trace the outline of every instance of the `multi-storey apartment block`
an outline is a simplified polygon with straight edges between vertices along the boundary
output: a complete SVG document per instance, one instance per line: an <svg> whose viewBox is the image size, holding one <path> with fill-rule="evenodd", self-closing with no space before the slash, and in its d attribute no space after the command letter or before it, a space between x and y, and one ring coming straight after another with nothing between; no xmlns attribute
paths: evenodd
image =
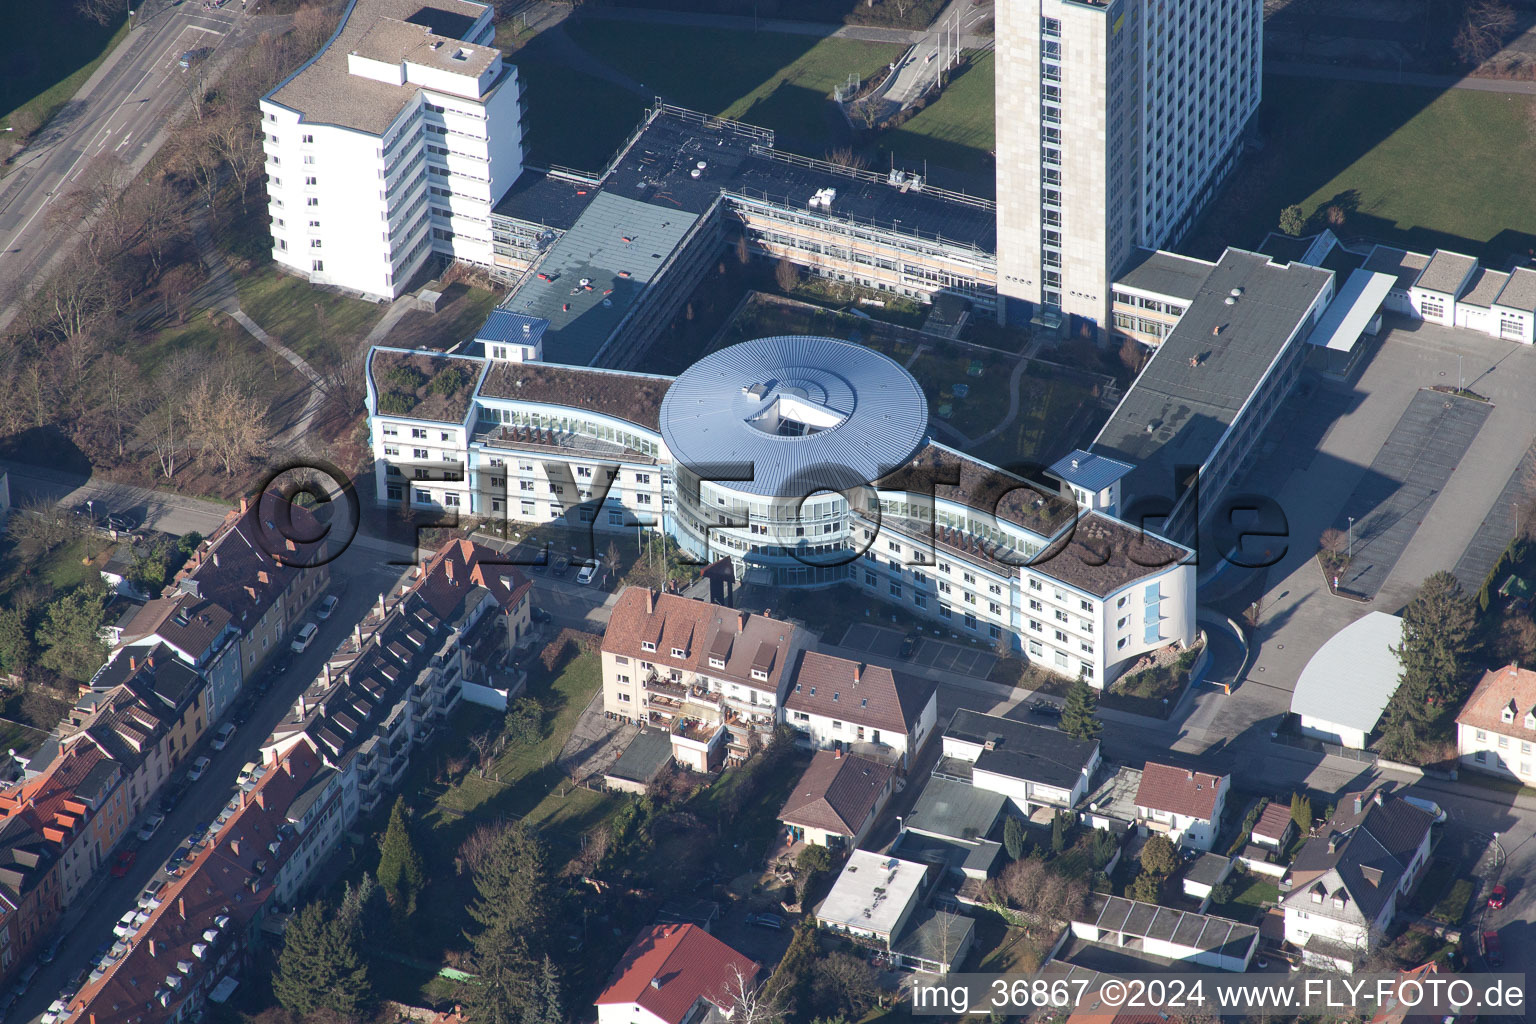
<svg viewBox="0 0 1536 1024"><path fill-rule="evenodd" d="M1193 572L1186 549L1130 527L1113 516L1117 479L1044 489L930 440L922 390L901 366L863 346L826 338L780 337L747 342L712 354L676 378L491 358L375 349L369 359L368 396L378 498L385 504L534 523L557 520L590 528L593 548L580 556L601 555L600 532L647 525L665 533L700 562L730 559L739 580L780 587L850 584L931 618L961 635L1009 645L1056 671L1104 686L1145 653L1194 641ZM463 383L457 390L430 385L451 373ZM1074 504L1074 487L1094 500L1083 508Z"/></svg>
<svg viewBox="0 0 1536 1024"><path fill-rule="evenodd" d="M310 685L264 743L262 756L268 761L305 742L318 751L326 766L340 772L341 812L344 824L373 809L402 778L413 752L428 741L469 692L480 702L505 709L514 676L503 657L530 628L530 583L495 552L466 541L453 541L441 548L392 599L386 597L324 664L322 675Z"/></svg>
<svg viewBox="0 0 1536 1024"><path fill-rule="evenodd" d="M723 761L740 762L771 739L797 657L811 639L803 630L767 616L734 611L710 603L631 587L620 595L605 632L602 648L605 711L624 719L660 726L670 732L673 758L690 770L708 771Z"/></svg>
<svg viewBox="0 0 1536 1024"><path fill-rule="evenodd" d="M319 53L260 101L274 260L315 283L333 285L381 298L395 298L433 253L488 266L494 262L490 211L523 169L520 92L517 70L493 46L492 6L460 0L351 0L336 32Z"/></svg>
<svg viewBox="0 0 1536 1024"><path fill-rule="evenodd" d="M1244 128L1258 107L1261 95L1262 6L1259 0L1175 0L1032 0L996 6L998 293L1027 304L1026 310L1060 311L1102 328L1109 323L1110 283L1136 247L1156 248L1177 243L1239 156Z"/></svg>

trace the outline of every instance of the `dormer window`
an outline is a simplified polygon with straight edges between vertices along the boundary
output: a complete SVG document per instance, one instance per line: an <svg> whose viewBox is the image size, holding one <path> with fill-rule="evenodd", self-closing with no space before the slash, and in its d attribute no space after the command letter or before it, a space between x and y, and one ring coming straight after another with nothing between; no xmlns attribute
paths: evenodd
<svg viewBox="0 0 1536 1024"><path fill-rule="evenodd" d="M1531 711L1528 711L1524 720L1524 727L1528 730L1536 731L1536 708Z"/></svg>
<svg viewBox="0 0 1536 1024"><path fill-rule="evenodd" d="M685 650L674 646L671 650L671 656L678 659L683 659L686 655Z"/></svg>
<svg viewBox="0 0 1536 1024"><path fill-rule="evenodd" d="M649 652L655 652L657 648L654 642L642 641L641 644L642 650Z"/></svg>
<svg viewBox="0 0 1536 1024"><path fill-rule="evenodd" d="M840 693L835 691L833 695L833 702L839 701Z"/></svg>
<svg viewBox="0 0 1536 1024"><path fill-rule="evenodd" d="M1517 709L1514 701L1513 699L1506 705L1505 705L1501 712L1501 718L1503 722L1510 723L1514 721L1515 716Z"/></svg>
<svg viewBox="0 0 1536 1024"><path fill-rule="evenodd" d="M1322 900L1322 893L1314 890L1311 894L1311 899L1313 903L1321 904Z"/></svg>
<svg viewBox="0 0 1536 1024"><path fill-rule="evenodd" d="M710 656L709 663L710 667L714 669L723 669L725 666L725 661L721 658Z"/></svg>
<svg viewBox="0 0 1536 1024"><path fill-rule="evenodd" d="M767 681L768 675L766 671L761 669L753 669L751 672L751 676L754 680L761 681ZM813 696L815 692L814 686L811 691Z"/></svg>

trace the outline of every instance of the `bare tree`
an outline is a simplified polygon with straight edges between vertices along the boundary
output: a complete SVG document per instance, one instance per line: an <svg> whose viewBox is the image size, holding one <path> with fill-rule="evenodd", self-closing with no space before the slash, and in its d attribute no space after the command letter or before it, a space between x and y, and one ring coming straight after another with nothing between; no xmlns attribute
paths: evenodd
<svg viewBox="0 0 1536 1024"><path fill-rule="evenodd" d="M800 281L800 270L791 262L786 259L780 258L776 266L775 275L777 283L782 291L787 293L793 291Z"/></svg>
<svg viewBox="0 0 1536 1024"><path fill-rule="evenodd" d="M214 456L223 467L227 475L232 475L236 466L241 466L261 453L266 445L266 404L231 380L216 384L205 374L188 394L186 409L187 423L201 450Z"/></svg>
<svg viewBox="0 0 1536 1024"><path fill-rule="evenodd" d="M138 363L116 352L109 352L100 361L97 368L97 376L100 382L98 406L110 433L118 458L124 457L127 447L126 442L134 424L139 421L144 400L143 376Z"/></svg>
<svg viewBox="0 0 1536 1024"><path fill-rule="evenodd" d="M725 994L728 1014L732 1024L778 1024L785 1019L786 1014L779 1001L769 992L766 984L759 986L755 978L744 973L739 967L733 966Z"/></svg>
<svg viewBox="0 0 1536 1024"><path fill-rule="evenodd" d="M102 26L106 26L112 23L118 15L126 10L123 0L75 0L74 9L82 16Z"/></svg>
<svg viewBox="0 0 1536 1024"><path fill-rule="evenodd" d="M180 415L174 401L168 401L155 417L151 426L151 445L155 452L163 476L169 479L174 475L186 443Z"/></svg>
<svg viewBox="0 0 1536 1024"><path fill-rule="evenodd" d="M229 167L240 195L241 207L245 209L247 194L254 170L260 166L264 155L262 148L257 143L257 127L259 123L242 108L232 108L212 122L208 135L208 142Z"/></svg>
<svg viewBox="0 0 1536 1024"><path fill-rule="evenodd" d="M1329 528L1324 530L1320 537L1320 546L1325 550L1337 554L1342 554L1346 551L1348 544L1348 538L1344 531L1334 528Z"/></svg>
<svg viewBox="0 0 1536 1024"><path fill-rule="evenodd" d="M1501 49L1516 21L1514 10L1503 0L1470 0L1466 7L1464 18L1453 41L1453 48L1459 58L1469 65L1480 65Z"/></svg>
<svg viewBox="0 0 1536 1024"><path fill-rule="evenodd" d="M867 156L854 150L850 145L832 149L825 154L825 159L834 165L858 169L865 169L869 163Z"/></svg>
<svg viewBox="0 0 1536 1024"><path fill-rule="evenodd" d="M139 226L143 247L151 262L152 276L159 277L166 250L174 244L186 228L185 210L169 177L163 173L153 172L136 180L126 201L132 216Z"/></svg>

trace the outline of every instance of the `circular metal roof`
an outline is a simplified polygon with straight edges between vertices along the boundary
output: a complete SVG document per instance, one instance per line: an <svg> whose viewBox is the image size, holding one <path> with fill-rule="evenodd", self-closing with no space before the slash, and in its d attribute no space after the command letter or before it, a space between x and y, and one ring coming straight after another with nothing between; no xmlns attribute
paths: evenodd
<svg viewBox="0 0 1536 1024"><path fill-rule="evenodd" d="M927 437L928 405L920 387L906 370L886 356L858 344L817 336L775 336L741 343L712 353L686 370L670 387L661 405L660 430L675 460L699 475L735 490L771 497L805 497L819 490L841 490L872 482L907 463Z"/></svg>

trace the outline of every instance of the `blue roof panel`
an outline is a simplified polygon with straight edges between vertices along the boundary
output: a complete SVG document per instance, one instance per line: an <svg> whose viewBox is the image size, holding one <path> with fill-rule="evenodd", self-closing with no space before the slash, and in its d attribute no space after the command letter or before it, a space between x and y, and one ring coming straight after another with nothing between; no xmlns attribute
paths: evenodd
<svg viewBox="0 0 1536 1024"><path fill-rule="evenodd" d="M1131 471L1134 467L1124 462L1077 449L1062 458L1051 466L1049 472L1056 477L1085 490L1096 493L1107 488Z"/></svg>

